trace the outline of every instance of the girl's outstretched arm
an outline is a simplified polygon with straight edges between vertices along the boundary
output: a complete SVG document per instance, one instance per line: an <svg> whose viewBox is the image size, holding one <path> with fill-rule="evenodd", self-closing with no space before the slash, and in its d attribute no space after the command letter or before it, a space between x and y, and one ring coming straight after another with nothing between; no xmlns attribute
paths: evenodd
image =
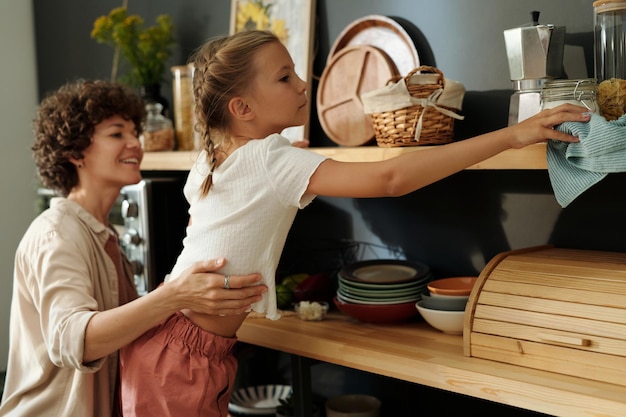
<svg viewBox="0 0 626 417"><path fill-rule="evenodd" d="M307 192L318 195L355 198L401 196L435 182L491 157L507 149L518 148L551 139L567 142L577 142L578 138L554 129L555 126L567 121L588 122L590 117L586 108L570 104L565 104L555 108L545 110L518 124L468 139L404 154L384 161L374 162L342 162L327 160L321 164L311 178Z"/></svg>

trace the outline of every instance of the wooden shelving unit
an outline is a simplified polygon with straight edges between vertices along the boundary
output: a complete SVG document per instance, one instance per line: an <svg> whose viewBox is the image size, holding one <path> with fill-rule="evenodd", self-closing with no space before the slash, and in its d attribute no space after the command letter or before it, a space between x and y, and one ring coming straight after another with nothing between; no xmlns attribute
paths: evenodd
<svg viewBox="0 0 626 417"><path fill-rule="evenodd" d="M473 165L468 169L509 170L536 170L547 169L546 154L546 144L535 144L522 149L507 150L478 164ZM337 160L349 162L368 161L376 161L388 159L403 153L425 151L430 147L413 147L383 148L375 146L364 146L362 147L335 147L309 148L311 151L322 154ZM197 151L173 151L171 152L146 152L141 166L142 170L149 171L184 170L190 169L197 155Z"/></svg>
<svg viewBox="0 0 626 417"><path fill-rule="evenodd" d="M626 386L619 385L508 364L463 355L463 336L449 335L435 330L422 321L417 320L404 323L382 324L360 323L341 313L331 312L325 320L317 322L303 321L294 316L287 316L275 321L249 316L237 333L238 339L243 342L288 353L296 356L343 366L521 408L562 417L626 417ZM311 390L310 380L304 381L294 378L301 391ZM305 398L311 392L301 392ZM295 370L302 374L304 370Z"/></svg>

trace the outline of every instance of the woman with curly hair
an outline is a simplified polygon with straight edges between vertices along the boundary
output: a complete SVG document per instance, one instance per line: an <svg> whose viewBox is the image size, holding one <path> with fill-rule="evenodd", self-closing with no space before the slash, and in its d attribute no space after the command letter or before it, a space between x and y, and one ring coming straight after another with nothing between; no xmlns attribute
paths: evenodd
<svg viewBox="0 0 626 417"><path fill-rule="evenodd" d="M10 325L10 344L7 375L0 412L2 416L55 416L107 417L119 415L118 350L179 310L185 308L211 315L242 314L260 299L266 287L258 284L261 278L258 274L229 276L229 291L223 288L225 277L214 272L226 264L223 258L199 262L182 272L171 285L162 286L142 297L137 296L129 261L120 249L115 231L108 223L109 213L122 187L141 180L140 168L143 152L138 138L145 115L145 107L139 96L120 85L103 81L79 81L66 84L42 101L34 123L36 140L32 148L41 182L62 196L52 199L50 208L39 215L28 228L16 251Z"/></svg>

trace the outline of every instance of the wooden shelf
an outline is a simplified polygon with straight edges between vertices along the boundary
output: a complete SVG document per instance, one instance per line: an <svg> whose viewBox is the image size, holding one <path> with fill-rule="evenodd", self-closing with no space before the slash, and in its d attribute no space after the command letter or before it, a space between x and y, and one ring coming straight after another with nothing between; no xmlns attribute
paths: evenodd
<svg viewBox="0 0 626 417"><path fill-rule="evenodd" d="M535 144L519 150L515 149L505 151L480 163L473 165L468 169L513 170L536 170L547 169L545 144ZM429 147L411 147L383 148L375 146L364 146L362 147L338 147L308 148L312 151L340 161L350 162L369 161L376 161L388 159L403 153L421 151ZM150 171L181 170L188 171L192 166L198 151L173 151L171 152L146 152L141 166L141 170Z"/></svg>
<svg viewBox="0 0 626 417"><path fill-rule="evenodd" d="M562 417L588 417L593 416L626 417L626 387L471 357L463 356L463 336L448 335L435 330L422 321L413 321L384 325L376 325L357 322L340 313L331 312L325 321L307 322L291 316L275 321L253 317L247 318L237 334L239 341L312 359L335 364L449 391Z"/></svg>

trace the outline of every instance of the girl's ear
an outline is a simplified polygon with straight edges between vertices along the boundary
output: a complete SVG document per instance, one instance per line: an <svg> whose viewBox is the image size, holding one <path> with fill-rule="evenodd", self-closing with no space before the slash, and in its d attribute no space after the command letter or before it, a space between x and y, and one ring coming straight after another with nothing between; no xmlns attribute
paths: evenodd
<svg viewBox="0 0 626 417"><path fill-rule="evenodd" d="M247 104L245 100L241 97L234 97L229 101L228 108L229 111L232 116L240 120L250 120L253 116L253 112L251 108Z"/></svg>

